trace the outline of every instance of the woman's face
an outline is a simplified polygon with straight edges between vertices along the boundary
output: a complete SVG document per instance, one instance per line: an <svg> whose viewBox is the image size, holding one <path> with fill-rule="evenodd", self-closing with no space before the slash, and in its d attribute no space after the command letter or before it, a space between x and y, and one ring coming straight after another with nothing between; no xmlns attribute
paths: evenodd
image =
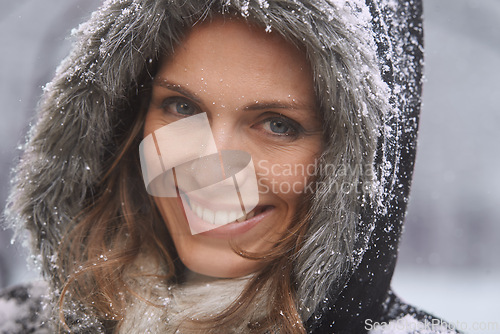
<svg viewBox="0 0 500 334"><path fill-rule="evenodd" d="M230 242L247 251L262 252L270 249L285 233L297 211L307 183L307 173L303 169L313 164L322 147L322 128L318 116L311 71L303 52L287 42L275 33L266 33L263 29L250 26L240 20L218 20L195 26L177 48L172 56L162 62L154 81L152 96L145 122L144 137L166 125L193 115L206 113L215 142L218 150L238 150L248 152L253 160L259 188L258 205L240 222L236 221L204 233L192 234L186 218L187 212L198 211L200 217L204 217L199 208L184 207L180 198L155 197L155 202L172 237L181 260L192 271L215 277L236 277L246 275L260 269L259 261L245 259L234 252ZM169 143L181 147L190 144L184 141Z"/></svg>

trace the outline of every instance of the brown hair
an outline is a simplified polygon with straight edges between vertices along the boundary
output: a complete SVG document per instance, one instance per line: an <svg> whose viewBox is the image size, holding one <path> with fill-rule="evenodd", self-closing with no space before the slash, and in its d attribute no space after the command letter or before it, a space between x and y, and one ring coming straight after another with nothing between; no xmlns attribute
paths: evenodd
<svg viewBox="0 0 500 334"><path fill-rule="evenodd" d="M109 167L98 187L98 194L91 198L85 209L74 219L79 222L73 230L67 232L60 245L59 254L60 280L64 283L59 302L61 323L68 329L66 322L72 319L65 319L63 312L66 295L70 295L72 300L77 300L87 309L91 310L100 319L106 321L108 327L113 327L116 321L123 317L122 312L126 302L124 292L129 291L124 279L124 271L136 258L139 253L147 248L154 249L157 261L164 261L168 268L167 272L173 274L175 252L164 224L158 223L161 219L153 208L153 202L143 191L139 191L140 184L138 154L133 148L137 147L141 136L146 109L148 89L141 92L142 102L136 103L140 111L133 117L125 118L125 122L131 124L122 131L122 139L118 136L117 141L123 141L114 159L109 163ZM148 207L137 203L149 203ZM138 196L143 197L141 201L136 200Z"/></svg>

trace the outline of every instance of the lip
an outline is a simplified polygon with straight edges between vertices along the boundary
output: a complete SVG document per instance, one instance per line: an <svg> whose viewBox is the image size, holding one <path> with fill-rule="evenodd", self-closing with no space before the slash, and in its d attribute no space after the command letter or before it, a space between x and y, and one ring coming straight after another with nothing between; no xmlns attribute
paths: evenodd
<svg viewBox="0 0 500 334"><path fill-rule="evenodd" d="M264 209L263 211L253 217L242 222L233 222L220 226L214 228L213 224L207 222L200 218L193 212L189 206L184 206L180 197L178 197L179 204L184 208L184 214L193 235L196 234L208 237L224 239L243 234L256 226L272 213L275 207L271 205L257 205L254 210Z"/></svg>

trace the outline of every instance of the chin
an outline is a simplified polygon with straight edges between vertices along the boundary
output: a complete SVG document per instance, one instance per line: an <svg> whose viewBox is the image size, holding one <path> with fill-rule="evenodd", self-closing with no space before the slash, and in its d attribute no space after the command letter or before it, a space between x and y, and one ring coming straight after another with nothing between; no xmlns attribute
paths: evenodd
<svg viewBox="0 0 500 334"><path fill-rule="evenodd" d="M265 216L260 223L255 225L246 232L225 237L215 236L211 233L191 234L190 229L179 199L162 198L157 200L157 206L166 224L180 259L187 268L196 273L212 277L227 278L233 278L245 276L256 272L262 268L264 261L245 258L237 253L237 249L253 253L262 254L271 249L282 236L288 224L277 226L275 221L290 221L291 217L285 208L280 206L269 209L261 215Z"/></svg>
<svg viewBox="0 0 500 334"><path fill-rule="evenodd" d="M177 248L179 256L184 265L190 270L196 273L208 276L222 278L233 278L242 277L253 273L259 270L262 265L258 260L253 260L245 258L235 252L227 240L199 240L192 240L192 242L183 245ZM203 239L203 237L197 236L190 236L194 239Z"/></svg>

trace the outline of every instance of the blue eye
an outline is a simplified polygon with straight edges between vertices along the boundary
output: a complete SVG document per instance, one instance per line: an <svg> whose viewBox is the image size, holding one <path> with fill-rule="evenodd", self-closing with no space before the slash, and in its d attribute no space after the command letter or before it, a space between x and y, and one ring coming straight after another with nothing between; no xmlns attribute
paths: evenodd
<svg viewBox="0 0 500 334"><path fill-rule="evenodd" d="M289 132L290 128L290 126L281 120L273 120L269 122L269 127L272 132L279 134L286 134Z"/></svg>
<svg viewBox="0 0 500 334"><path fill-rule="evenodd" d="M199 112L199 108L193 103L183 98L173 97L175 98L169 98L165 100L162 104L162 108L167 112L174 114L185 116L191 116Z"/></svg>
<svg viewBox="0 0 500 334"><path fill-rule="evenodd" d="M298 136L301 130L301 126L294 121L284 117L275 117L264 120L261 124L263 129L273 135L278 136L289 136L291 137Z"/></svg>
<svg viewBox="0 0 500 334"><path fill-rule="evenodd" d="M192 115L196 112L195 108L188 103L184 102L176 102L175 105L176 110L179 114L188 115Z"/></svg>

